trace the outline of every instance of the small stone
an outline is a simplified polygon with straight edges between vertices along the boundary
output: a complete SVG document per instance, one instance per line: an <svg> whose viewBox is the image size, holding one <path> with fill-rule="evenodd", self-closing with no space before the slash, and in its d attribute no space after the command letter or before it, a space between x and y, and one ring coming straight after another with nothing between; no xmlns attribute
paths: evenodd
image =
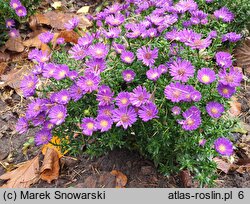
<svg viewBox="0 0 250 204"><path fill-rule="evenodd" d="M153 174L153 172L154 170L152 166L142 166L141 169L142 174L145 175L149 175Z"/></svg>

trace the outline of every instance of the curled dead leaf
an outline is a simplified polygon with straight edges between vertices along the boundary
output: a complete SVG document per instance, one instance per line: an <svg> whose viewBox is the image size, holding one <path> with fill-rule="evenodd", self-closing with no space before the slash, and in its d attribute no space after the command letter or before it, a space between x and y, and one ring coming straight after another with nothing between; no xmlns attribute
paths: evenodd
<svg viewBox="0 0 250 204"><path fill-rule="evenodd" d="M64 30L65 31L61 31L58 37L59 38L64 38L65 42L69 43L70 42L75 43L75 45L78 41L79 35L75 32L74 31L70 31Z"/></svg>
<svg viewBox="0 0 250 204"><path fill-rule="evenodd" d="M6 62L10 60L10 55L8 53L4 53L0 52L0 64L2 62Z"/></svg>
<svg viewBox="0 0 250 204"><path fill-rule="evenodd" d="M29 74L31 72L32 68L33 67L29 64L24 64L21 69L14 69L9 72L7 73L9 74L3 75L1 77L2 82L3 80L3 84L0 84L0 88L2 88L8 85L9 86L13 88L19 95L22 95L22 93L20 89L20 83L24 76Z"/></svg>
<svg viewBox="0 0 250 204"><path fill-rule="evenodd" d="M8 50L16 52L23 52L24 50L24 45L23 45L21 37L16 37L18 38L9 38L5 45Z"/></svg>
<svg viewBox="0 0 250 204"><path fill-rule="evenodd" d="M182 182L184 188L190 188L192 185L192 178L189 170L184 170L180 172L180 178Z"/></svg>
<svg viewBox="0 0 250 204"><path fill-rule="evenodd" d="M7 183L0 187L3 188L27 188L31 186L29 185L36 183L39 179L39 155L38 155L34 158L33 159L21 164L18 168L10 172L8 172L0 176L0 179L3 180L8 180Z"/></svg>
<svg viewBox="0 0 250 204"><path fill-rule="evenodd" d="M8 64L5 62L0 62L0 75L3 74L6 69Z"/></svg>
<svg viewBox="0 0 250 204"><path fill-rule="evenodd" d="M59 175L60 166L59 165L59 159L58 154L55 150L51 148L47 148L44 158L42 167L41 168L41 179L46 181L49 183L51 183L51 181L58 179Z"/></svg>
<svg viewBox="0 0 250 204"><path fill-rule="evenodd" d="M244 70L246 74L246 75L250 76L250 38L248 38L250 37L246 38L244 42L237 48L235 54L237 65L242 67Z"/></svg>
<svg viewBox="0 0 250 204"><path fill-rule="evenodd" d="M216 156L213 160L215 161L217 165L217 169L221 170L222 171L227 174L229 171L230 170L231 170L232 165L230 163L226 162L223 160L217 157Z"/></svg>
<svg viewBox="0 0 250 204"><path fill-rule="evenodd" d="M113 170L112 169L111 174L116 177L116 188L124 188L126 185L127 183L127 179L128 180L126 175L121 172L117 170Z"/></svg>
<svg viewBox="0 0 250 204"><path fill-rule="evenodd" d="M231 105L229 112L230 115L234 117L236 117L240 115L241 113L241 103L238 102L236 97L233 96L231 101L230 102L230 107Z"/></svg>
<svg viewBox="0 0 250 204"><path fill-rule="evenodd" d="M50 143L46 144L42 147L42 151L43 155L46 155L46 152L48 148L54 149L57 153L59 158L63 157L68 151L66 151L62 153L60 146L61 142L60 138L56 136L53 136L51 140L50 139Z"/></svg>
<svg viewBox="0 0 250 204"><path fill-rule="evenodd" d="M53 28L55 29L64 30L64 24L68 22L70 20L75 17L79 18L80 21L78 26L84 29L90 26L91 26L91 24L89 20L83 15L77 15L69 13L60 12L54 11L50 11L44 14L37 14L33 16L30 20L30 26L34 29L36 28L38 24L42 24L49 25Z"/></svg>

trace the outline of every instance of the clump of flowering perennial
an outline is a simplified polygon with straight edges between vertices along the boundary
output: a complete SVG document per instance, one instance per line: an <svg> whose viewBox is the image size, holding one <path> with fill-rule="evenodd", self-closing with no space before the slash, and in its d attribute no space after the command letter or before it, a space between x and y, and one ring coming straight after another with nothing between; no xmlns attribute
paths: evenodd
<svg viewBox="0 0 250 204"><path fill-rule="evenodd" d="M223 42L237 42L241 35L227 30L227 23L232 22L234 15L225 7L213 11L213 1L207 1L209 9L203 11L199 7L197 2L193 0L168 1L162 0L157 1L149 0L143 1L131 0L121 4L117 3L90 17L93 21L93 27L71 47L63 63L54 63L62 59L39 50L35 49L29 53L29 59L35 63L35 68L32 74L25 77L21 84L21 88L26 98L35 94L41 99L32 100L27 109L25 116L19 119L16 130L20 133L25 133L30 125L38 126L41 130L36 134L36 145L45 144L52 134L68 140L67 147L80 150L83 146L87 148L87 152L95 155L118 146L127 145L138 149L144 154L152 157L154 161L162 167L162 171L178 169L190 168L201 175L198 179L204 183L208 182L208 175L213 174L215 170L212 166L211 152L216 152L228 156L232 154L232 144L225 138L229 133L229 129L226 125L223 115L227 110L229 98L234 94L242 79L242 74L239 69L234 67L233 57L230 53L218 50ZM79 19L74 18L65 24L65 29L77 31ZM53 33L42 33L39 39L48 44L53 37ZM47 88L40 89L37 85L40 78L45 78L47 82ZM224 29L215 31L212 27L214 21ZM56 43L63 44L65 40L61 39ZM205 170L210 172L205 174Z"/></svg>

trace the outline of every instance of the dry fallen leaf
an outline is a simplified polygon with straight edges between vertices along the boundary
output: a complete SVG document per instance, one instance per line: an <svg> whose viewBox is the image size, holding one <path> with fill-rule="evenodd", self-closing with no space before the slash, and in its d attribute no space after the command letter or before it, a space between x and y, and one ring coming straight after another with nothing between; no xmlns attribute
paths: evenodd
<svg viewBox="0 0 250 204"><path fill-rule="evenodd" d="M232 99L230 102L230 107L231 105L229 112L230 115L234 117L239 116L241 113L241 103L238 102L236 97L233 96L231 99Z"/></svg>
<svg viewBox="0 0 250 204"><path fill-rule="evenodd" d="M69 43L70 42L75 43L75 45L78 41L79 36L76 32L72 31L70 31L64 30L66 31L61 31L58 37L58 38L62 37L60 38L64 38L65 42Z"/></svg>
<svg viewBox="0 0 250 204"><path fill-rule="evenodd" d="M6 69L8 64L5 62L0 62L0 75L3 74Z"/></svg>
<svg viewBox="0 0 250 204"><path fill-rule="evenodd" d="M64 154L65 154L69 151L66 151L62 153L61 150L60 146L61 142L60 138L56 136L53 136L51 140L50 139L50 143L47 144L42 147L42 151L43 155L45 155L48 148L54 149L58 154L59 159L60 158L64 156Z"/></svg>
<svg viewBox="0 0 250 204"><path fill-rule="evenodd" d="M50 5L55 9L58 9L62 7L62 2L58 1L54 2Z"/></svg>
<svg viewBox="0 0 250 204"><path fill-rule="evenodd" d="M0 52L0 62L6 62L10 60L10 55L8 53L4 53Z"/></svg>
<svg viewBox="0 0 250 204"><path fill-rule="evenodd" d="M83 7L79 9L76 13L79 14L87 14L89 11L90 6L83 6Z"/></svg>
<svg viewBox="0 0 250 204"><path fill-rule="evenodd" d="M180 178L183 184L183 187L186 188L190 188L192 185L192 178L190 174L190 171L188 170L184 170L180 172Z"/></svg>
<svg viewBox="0 0 250 204"><path fill-rule="evenodd" d="M227 174L231 168L231 164L226 162L223 160L217 157L216 156L213 160L215 161L217 165L217 169L221 170L222 171Z"/></svg>
<svg viewBox="0 0 250 204"><path fill-rule="evenodd" d="M116 176L116 188L124 188L126 186L127 182L127 176L121 172L117 170L112 170L111 173L113 176Z"/></svg>
<svg viewBox="0 0 250 204"><path fill-rule="evenodd" d="M3 188L27 188L31 186L29 185L36 183L39 179L39 155L34 158L33 159L21 164L18 168L10 172L8 172L4 174L1 176L0 177L1 180L8 180L7 183L0 187Z"/></svg>
<svg viewBox="0 0 250 204"><path fill-rule="evenodd" d="M51 181L58 179L59 175L60 166L59 165L59 159L58 154L55 150L51 148L47 148L46 152L44 157L43 164L40 171L41 173L41 179L46 181L49 183L51 183Z"/></svg>
<svg viewBox="0 0 250 204"><path fill-rule="evenodd" d="M248 37L236 50L235 55L237 63L238 66L242 67L245 71L245 72L249 77L250 75L250 38Z"/></svg>
<svg viewBox="0 0 250 204"><path fill-rule="evenodd" d="M2 88L8 85L9 86L13 88L19 95L22 95L22 93L20 89L20 83L24 76L29 74L30 73L32 66L29 64L24 64L21 69L14 69L9 72L5 75L3 75L2 74L1 79L3 82L4 83L0 84L0 88Z"/></svg>
<svg viewBox="0 0 250 204"><path fill-rule="evenodd" d="M5 45L7 50L18 52L23 52L24 50L24 45L23 45L21 37L16 37L18 38L9 38Z"/></svg>
<svg viewBox="0 0 250 204"><path fill-rule="evenodd" d="M83 15L79 15L68 13L54 11L50 11L44 14L37 14L30 18L30 26L33 30L34 29L36 28L38 24L42 24L49 25L53 28L56 29L63 30L65 29L64 25L70 20L75 17L79 18L80 21L78 26L84 29L90 26L91 26L91 24L89 20Z"/></svg>

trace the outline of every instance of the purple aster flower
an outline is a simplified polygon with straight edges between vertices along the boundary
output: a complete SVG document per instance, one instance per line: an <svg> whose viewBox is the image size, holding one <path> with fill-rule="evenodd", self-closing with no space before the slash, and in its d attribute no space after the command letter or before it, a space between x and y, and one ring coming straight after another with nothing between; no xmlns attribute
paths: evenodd
<svg viewBox="0 0 250 204"><path fill-rule="evenodd" d="M140 106L145 104L149 102L150 96L151 96L150 93L148 93L145 87L141 86L137 86L137 87L133 89L133 91L130 95L130 100L131 104L137 107L141 107Z"/></svg>
<svg viewBox="0 0 250 204"><path fill-rule="evenodd" d="M114 28L109 28L108 32L106 31L104 31L104 34L106 38L111 39L118 38L121 32L121 29L117 27L112 27Z"/></svg>
<svg viewBox="0 0 250 204"><path fill-rule="evenodd" d="M31 60L33 60L38 63L44 63L48 61L49 61L50 57L49 53L46 51L39 50L37 49L33 49L33 50L29 52L28 58Z"/></svg>
<svg viewBox="0 0 250 204"><path fill-rule="evenodd" d="M130 82L134 80L136 74L135 73L133 70L124 70L122 73L123 78L126 82Z"/></svg>
<svg viewBox="0 0 250 204"><path fill-rule="evenodd" d="M187 11L193 11L197 10L198 6L196 2L192 0L180 0L175 6L175 10L179 13L185 13Z"/></svg>
<svg viewBox="0 0 250 204"><path fill-rule="evenodd" d="M101 130L101 132L105 132L111 129L112 127L113 121L110 117L103 115L99 115L96 119L96 125L99 130Z"/></svg>
<svg viewBox="0 0 250 204"><path fill-rule="evenodd" d="M125 48L126 49L124 45L116 43L113 43L113 47L118 54L121 54L124 50L125 52Z"/></svg>
<svg viewBox="0 0 250 204"><path fill-rule="evenodd" d="M215 0L206 0L206 3L211 3Z"/></svg>
<svg viewBox="0 0 250 204"><path fill-rule="evenodd" d="M194 73L194 66L189 61L185 60L177 59L177 60L171 63L170 68L170 74L173 78L175 80L179 80L183 82L187 82L190 77L193 77Z"/></svg>
<svg viewBox="0 0 250 204"><path fill-rule="evenodd" d="M79 20L76 16L75 18L72 18L72 19L67 22L69 23L65 23L64 27L68 30L74 30L78 25L80 21Z"/></svg>
<svg viewBox="0 0 250 204"><path fill-rule="evenodd" d="M113 100L113 95L115 94L111 91L110 87L106 86L107 85L103 85L99 87L96 100L99 101L99 104L97 105L102 106L111 104Z"/></svg>
<svg viewBox="0 0 250 204"><path fill-rule="evenodd" d="M194 35L192 39L185 42L185 45L189 46L193 49L200 49L198 50L204 49L210 46L211 42L212 42L210 38L201 39L201 37L198 33L198 35Z"/></svg>
<svg viewBox="0 0 250 204"><path fill-rule="evenodd" d="M19 30L13 28L11 29L10 29L9 33L9 37L12 38L16 38L20 36Z"/></svg>
<svg viewBox="0 0 250 204"><path fill-rule="evenodd" d="M217 152L224 156L231 156L233 153L233 145L231 141L229 139L225 138L219 138L215 140L214 145L215 148Z"/></svg>
<svg viewBox="0 0 250 204"><path fill-rule="evenodd" d="M139 117L145 122L146 122L153 119L154 118L158 118L157 113L158 115L158 110L156 105L154 103L150 102L149 103L141 106L138 112Z"/></svg>
<svg viewBox="0 0 250 204"><path fill-rule="evenodd" d="M64 105L69 103L67 102L71 101L69 100L71 99L69 91L65 90L62 90L56 93L57 95L56 99L57 97L57 103Z"/></svg>
<svg viewBox="0 0 250 204"><path fill-rule="evenodd" d="M241 34L238 34L234 32L229 32L231 33L228 33L222 36L222 42L228 41L231 42L235 43L236 42L240 40L241 38Z"/></svg>
<svg viewBox="0 0 250 204"><path fill-rule="evenodd" d="M40 131L36 133L35 138L35 143L37 146L47 144L52 138L52 136L51 131L46 129L44 129L40 130Z"/></svg>
<svg viewBox="0 0 250 204"><path fill-rule="evenodd" d="M133 52L127 51L123 51L121 54L121 59L124 63L131 64L134 60L134 56Z"/></svg>
<svg viewBox="0 0 250 204"><path fill-rule="evenodd" d="M240 86L240 84L242 80L243 76L239 69L236 67L231 67L228 73L226 69L221 69L218 74L219 76L219 82L225 85L228 85L233 87Z"/></svg>
<svg viewBox="0 0 250 204"><path fill-rule="evenodd" d="M221 117L221 116L224 111L224 107L221 103L212 101L213 102L208 102L206 106L206 109L209 115L213 118L217 118Z"/></svg>
<svg viewBox="0 0 250 204"><path fill-rule="evenodd" d="M116 105L120 107L120 108L123 107L128 107L126 106L130 105L130 93L128 92L120 92L116 98Z"/></svg>
<svg viewBox="0 0 250 204"><path fill-rule="evenodd" d="M181 108L178 106L174 106L171 110L174 116L175 115L179 115L181 112Z"/></svg>
<svg viewBox="0 0 250 204"><path fill-rule="evenodd" d="M82 131L84 135L90 136L94 133L93 132L97 130L97 125L95 119L88 117L82 119L82 123L81 125Z"/></svg>
<svg viewBox="0 0 250 204"><path fill-rule="evenodd" d="M98 115L104 115L110 117L112 117L112 113L114 109L114 105L112 104L104 106L98 106Z"/></svg>
<svg viewBox="0 0 250 204"><path fill-rule="evenodd" d="M57 66L56 65L52 63L47 63L49 64L45 64L43 68L43 74L42 72L43 77L48 78L49 78L53 77L57 69Z"/></svg>
<svg viewBox="0 0 250 204"><path fill-rule="evenodd" d="M40 34L39 35L38 37L41 42L47 44L53 39L54 35L54 34L48 31L46 32L44 32Z"/></svg>
<svg viewBox="0 0 250 204"><path fill-rule="evenodd" d="M145 31L145 28L143 28L138 25L134 25L129 29L127 29L133 31L131 32L127 32L126 37L129 38L133 39L137 38L143 33L142 31L146 32Z"/></svg>
<svg viewBox="0 0 250 204"><path fill-rule="evenodd" d="M193 25L196 25L201 23L202 24L207 24L208 20L207 19L208 14L207 14L200 10L196 10L191 12L191 16L190 20Z"/></svg>
<svg viewBox="0 0 250 204"><path fill-rule="evenodd" d="M19 7L20 6L22 6L21 2L18 0L11 0L10 3L11 8L15 9Z"/></svg>
<svg viewBox="0 0 250 204"><path fill-rule="evenodd" d="M54 128L55 124L54 124L49 121L45 121L44 125L43 123L44 129L51 130Z"/></svg>
<svg viewBox="0 0 250 204"><path fill-rule="evenodd" d="M70 58L72 58L76 60L80 60L84 59L87 55L88 51L88 49L84 47L81 47L81 46L77 44L73 46L68 52L70 54Z"/></svg>
<svg viewBox="0 0 250 204"><path fill-rule="evenodd" d="M155 69L152 68L150 69L146 72L146 75L149 80L156 81L161 75L161 70L157 69L159 68L153 68Z"/></svg>
<svg viewBox="0 0 250 204"><path fill-rule="evenodd" d="M189 131L196 130L201 124L201 118L200 114L201 114L199 109L197 107L193 106L191 107L182 114L185 119L185 120L178 121L179 124L181 124L183 129Z"/></svg>
<svg viewBox="0 0 250 204"><path fill-rule="evenodd" d="M204 147L206 142L206 139L201 139L199 142L199 146L200 146Z"/></svg>
<svg viewBox="0 0 250 204"><path fill-rule="evenodd" d="M213 30L209 32L208 37L208 38L213 39L215 39L217 36L217 31L215 30Z"/></svg>
<svg viewBox="0 0 250 204"><path fill-rule="evenodd" d="M37 116L42 112L45 110L46 110L45 104L45 100L43 99L36 99L32 101L28 106L26 113L26 118L29 119L35 118Z"/></svg>
<svg viewBox="0 0 250 204"><path fill-rule="evenodd" d="M16 14L20 17L23 17L27 15L27 11L25 7L21 5L22 6L20 6L16 8L15 9Z"/></svg>
<svg viewBox="0 0 250 204"><path fill-rule="evenodd" d="M6 22L6 28L11 28L15 26L15 21L12 19L7 19Z"/></svg>
<svg viewBox="0 0 250 204"><path fill-rule="evenodd" d="M83 91L80 87L75 84L71 86L69 90L70 97L76 102L77 101L83 97L83 96L86 92Z"/></svg>
<svg viewBox="0 0 250 204"><path fill-rule="evenodd" d="M104 71L106 68L106 63L104 59L91 59L85 63L87 67L85 71L87 73L91 72L95 74L96 75L100 75L100 73Z"/></svg>
<svg viewBox="0 0 250 204"><path fill-rule="evenodd" d="M167 85L164 91L164 93L167 99L171 100L173 102L179 102L185 98L184 92L185 90L185 85L180 84L182 83L176 82L172 82L171 84Z"/></svg>
<svg viewBox="0 0 250 204"><path fill-rule="evenodd" d="M227 68L232 66L232 57L230 53L226 52L217 52L215 56L217 65L218 65L223 68Z"/></svg>
<svg viewBox="0 0 250 204"><path fill-rule="evenodd" d="M46 114L43 112L41 113L33 119L32 120L33 125L36 126L42 125L45 121L46 119Z"/></svg>
<svg viewBox="0 0 250 204"><path fill-rule="evenodd" d="M225 84L220 83L217 88L218 91L221 96L225 98L231 98L232 95L236 92L236 88L234 87L232 87L228 85L223 85Z"/></svg>
<svg viewBox="0 0 250 204"><path fill-rule="evenodd" d="M89 51L90 55L94 58L101 59L105 59L108 53L108 49L106 45L102 43L97 43L97 44L90 46Z"/></svg>
<svg viewBox="0 0 250 204"><path fill-rule="evenodd" d="M194 90L191 94L191 100L195 102L197 102L201 100L202 96L200 92L196 90Z"/></svg>
<svg viewBox="0 0 250 204"><path fill-rule="evenodd" d="M24 98L25 97L28 97L34 95L37 83L38 83L38 78L34 75L27 75L29 76L25 76L23 80L21 82L20 87L23 93Z"/></svg>
<svg viewBox="0 0 250 204"><path fill-rule="evenodd" d="M17 123L16 126L16 131L20 134L21 134L25 133L28 129L28 122L26 118L24 117L20 117L22 118L19 118Z"/></svg>
<svg viewBox="0 0 250 204"><path fill-rule="evenodd" d="M63 123L64 122L67 115L67 108L66 110L65 106L61 105L56 105L52 107L49 112L48 117L50 118L50 122L51 122L56 125L59 125Z"/></svg>
<svg viewBox="0 0 250 204"><path fill-rule="evenodd" d="M69 71L68 74L66 74L71 80L75 80L78 76L78 72L75 70L71 70L73 71Z"/></svg>
<svg viewBox="0 0 250 204"><path fill-rule="evenodd" d="M203 68L199 70L198 73L197 77L200 82L205 84L209 84L215 81L216 80L216 76L215 72L211 69L207 68Z"/></svg>
<svg viewBox="0 0 250 204"><path fill-rule="evenodd" d="M145 37L146 37L146 36L150 38L154 38L158 36L158 32L157 29L153 28L151 28L147 30L146 33L147 33Z"/></svg>
<svg viewBox="0 0 250 204"><path fill-rule="evenodd" d="M121 11L122 7L122 5L118 3L116 3L112 4L112 5L107 7L104 11L105 13L110 14L115 14Z"/></svg>
<svg viewBox="0 0 250 204"><path fill-rule="evenodd" d="M94 73L86 73L85 76L79 78L79 79L76 83L81 89L82 87L82 90L90 93L91 92L98 89L98 86L100 81L100 77L95 75Z"/></svg>
<svg viewBox="0 0 250 204"><path fill-rule="evenodd" d="M118 13L114 15L111 15L107 16L105 20L107 24L111 25L112 26L118 26L122 24L124 22L125 18L122 14Z"/></svg>
<svg viewBox="0 0 250 204"><path fill-rule="evenodd" d="M143 47L138 49L137 52L137 58L142 61L144 65L148 66L152 66L155 62L155 58L156 60L158 56L158 48L153 48L155 49L151 50L151 47L147 47L143 46Z"/></svg>
<svg viewBox="0 0 250 204"><path fill-rule="evenodd" d="M56 43L59 45L61 45L65 43L65 39L61 37L59 38L57 38Z"/></svg>
<svg viewBox="0 0 250 204"><path fill-rule="evenodd" d="M124 129L128 129L127 128L132 126L132 124L136 122L137 118L137 115L134 108L132 107L122 107L124 108L115 109L113 112L113 118L112 116L113 121L117 123L116 126L123 126Z"/></svg>
<svg viewBox="0 0 250 204"><path fill-rule="evenodd" d="M68 76L69 71L70 71L68 66L64 64L59 64L61 65L57 65L56 68L55 72L53 73L53 77L57 80L61 80L65 78L66 78L67 74Z"/></svg>
<svg viewBox="0 0 250 204"><path fill-rule="evenodd" d="M168 69L166 65L164 65L162 64L158 66L158 71L162 74L163 74L167 73Z"/></svg>
<svg viewBox="0 0 250 204"><path fill-rule="evenodd" d="M224 22L230 22L234 19L234 15L228 8L224 7L220 8L222 9L217 10L214 12L214 16L218 19L220 19Z"/></svg>
<svg viewBox="0 0 250 204"><path fill-rule="evenodd" d="M83 47L87 47L92 44L92 43L94 39L94 37L89 33L86 34L86 35L78 39L78 45L82 46Z"/></svg>
<svg viewBox="0 0 250 204"><path fill-rule="evenodd" d="M159 26L163 23L164 19L165 18L155 14L152 14L146 17L146 19L150 21L152 23L157 26Z"/></svg>

